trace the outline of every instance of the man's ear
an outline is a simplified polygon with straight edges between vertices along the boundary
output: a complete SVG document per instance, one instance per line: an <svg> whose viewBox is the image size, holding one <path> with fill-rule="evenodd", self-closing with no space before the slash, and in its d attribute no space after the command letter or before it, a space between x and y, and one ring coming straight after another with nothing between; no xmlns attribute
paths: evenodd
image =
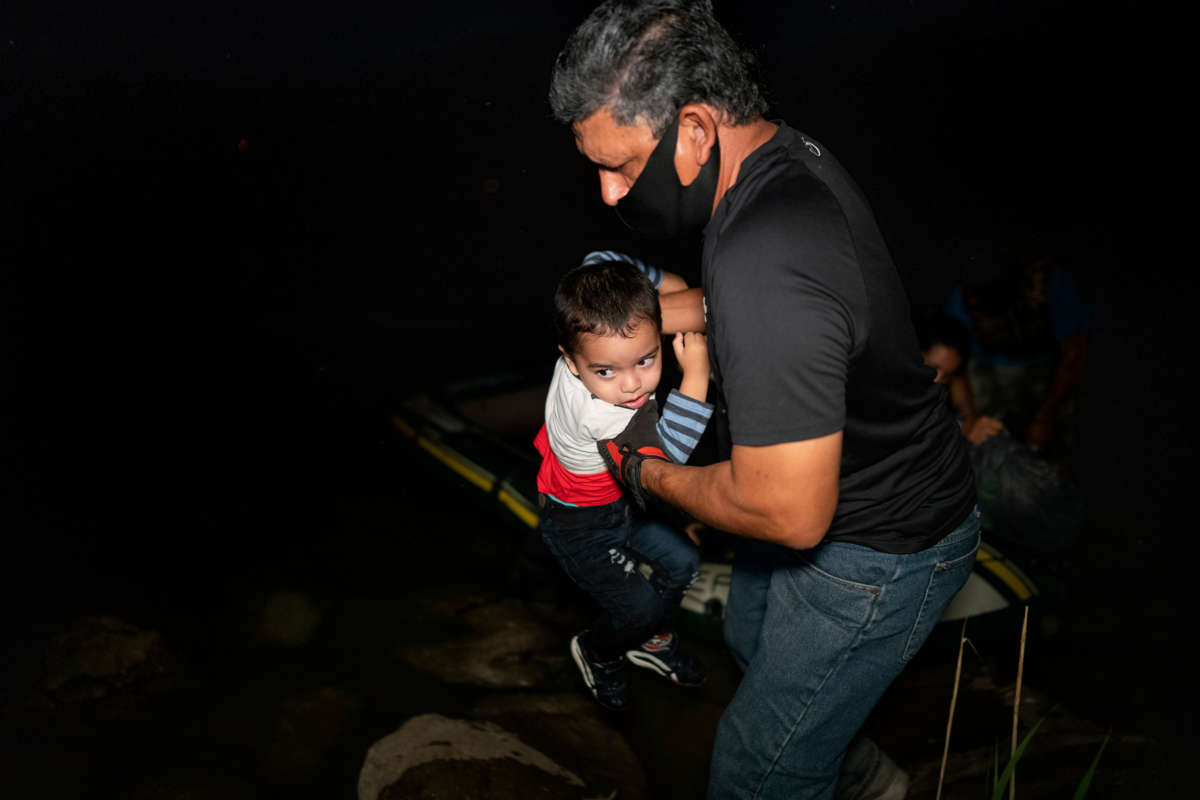
<svg viewBox="0 0 1200 800"><path fill-rule="evenodd" d="M562 355L567 365L569 370L575 377L579 377L580 373L573 360L570 354L567 353L563 347L559 344L558 349Z"/></svg>
<svg viewBox="0 0 1200 800"><path fill-rule="evenodd" d="M676 171L682 185L690 185L697 177L702 166L707 163L717 139L717 121L713 111L709 106L697 103L684 106L679 112L678 119L679 126L676 144L675 161Z"/></svg>

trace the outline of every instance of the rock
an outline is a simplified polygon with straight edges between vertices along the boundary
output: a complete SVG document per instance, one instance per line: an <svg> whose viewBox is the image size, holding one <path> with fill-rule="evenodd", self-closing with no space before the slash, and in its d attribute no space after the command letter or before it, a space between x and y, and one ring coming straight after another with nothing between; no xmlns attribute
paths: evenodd
<svg viewBox="0 0 1200 800"><path fill-rule="evenodd" d="M100 616L80 618L65 632L54 637L46 648L46 675L43 685L46 694L55 702L74 702L102 698L125 689L161 688L162 679L171 672L177 662L160 633L143 630L115 617Z"/></svg>
<svg viewBox="0 0 1200 800"><path fill-rule="evenodd" d="M269 598L263 610L258 630L258 639L263 642L288 646L300 646L306 644L311 640L322 617L320 610L310 598L303 594L291 592L279 592Z"/></svg>
<svg viewBox="0 0 1200 800"><path fill-rule="evenodd" d="M467 597L453 598L442 597L427 604L424 610L424 620L441 624L441 630L456 627L465 632L447 641L404 644L399 651L400 658L411 666L448 683L501 688L532 688L544 685L565 668L567 657L567 640L563 633L554 629L520 601L509 599L475 605Z"/></svg>
<svg viewBox="0 0 1200 800"><path fill-rule="evenodd" d="M276 784L301 782L313 775L320 767L346 727L347 722L360 705L358 698L339 688L323 688L285 701L282 706L270 749L267 754L264 770L269 780Z"/></svg>
<svg viewBox="0 0 1200 800"><path fill-rule="evenodd" d="M425 714L410 719L396 731L371 745L358 780L358 800L387 800L391 798L486 798L493 800L540 798L554 800L585 797L585 784L579 777L494 723L453 719L434 714Z"/></svg>
<svg viewBox="0 0 1200 800"><path fill-rule="evenodd" d="M607 722L595 702L582 692L553 694L509 694L492 696L479 703L471 712L472 717L499 724L580 777L603 797L612 794L624 800L648 797L646 776L636 755L622 735Z"/></svg>

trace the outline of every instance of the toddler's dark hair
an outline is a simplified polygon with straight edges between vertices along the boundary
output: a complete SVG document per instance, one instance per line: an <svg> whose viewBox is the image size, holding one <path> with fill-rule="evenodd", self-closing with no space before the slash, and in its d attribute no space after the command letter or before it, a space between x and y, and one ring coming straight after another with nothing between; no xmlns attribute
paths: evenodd
<svg viewBox="0 0 1200 800"><path fill-rule="evenodd" d="M554 324L557 341L566 353L575 354L581 334L630 336L634 327L643 321L650 321L657 331L661 331L661 313L657 292L648 278L631 264L617 261L605 261L575 268L562 277L557 286L555 294Z"/></svg>

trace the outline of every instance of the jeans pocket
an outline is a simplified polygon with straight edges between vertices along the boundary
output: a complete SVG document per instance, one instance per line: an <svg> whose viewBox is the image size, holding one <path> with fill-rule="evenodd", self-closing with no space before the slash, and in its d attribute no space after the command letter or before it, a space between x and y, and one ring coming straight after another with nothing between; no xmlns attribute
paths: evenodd
<svg viewBox="0 0 1200 800"><path fill-rule="evenodd" d="M857 629L870 621L873 609L880 592L878 586L842 578L815 565L811 559L801 556L799 566L788 571L793 585L805 603L830 621L848 629Z"/></svg>
<svg viewBox="0 0 1200 800"><path fill-rule="evenodd" d="M939 561L932 565L922 602L910 633L901 659L906 663L916 654L940 619L945 608L966 582L974 565L978 539L976 534L975 545L968 552L946 561Z"/></svg>

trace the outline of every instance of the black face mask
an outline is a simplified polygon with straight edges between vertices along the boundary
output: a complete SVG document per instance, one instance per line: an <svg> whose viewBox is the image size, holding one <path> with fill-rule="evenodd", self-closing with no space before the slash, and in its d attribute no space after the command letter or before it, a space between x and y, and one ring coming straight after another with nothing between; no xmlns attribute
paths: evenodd
<svg viewBox="0 0 1200 800"><path fill-rule="evenodd" d="M686 186L681 184L674 163L674 158L679 126L676 121L663 135L631 189L619 202L616 210L619 217L628 227L646 236L657 238L673 238L698 234L711 218L720 162L719 142L715 141L708 159L693 182Z"/></svg>

